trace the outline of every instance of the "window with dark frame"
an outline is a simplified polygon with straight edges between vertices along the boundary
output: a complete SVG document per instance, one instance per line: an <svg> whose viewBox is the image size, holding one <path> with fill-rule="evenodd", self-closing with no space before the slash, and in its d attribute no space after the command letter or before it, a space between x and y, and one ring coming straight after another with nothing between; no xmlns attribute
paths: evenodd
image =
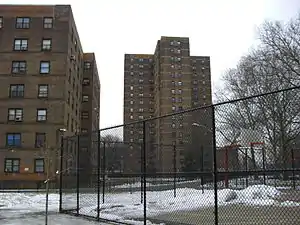
<svg viewBox="0 0 300 225"><path fill-rule="evenodd" d="M6 145L9 147L20 147L21 145L21 133L7 133L6 136Z"/></svg>
<svg viewBox="0 0 300 225"><path fill-rule="evenodd" d="M42 51L51 51L52 47L52 39L48 39L50 38L46 39L43 39L42 42Z"/></svg>
<svg viewBox="0 0 300 225"><path fill-rule="evenodd" d="M46 121L47 119L47 109L37 109L37 121Z"/></svg>
<svg viewBox="0 0 300 225"><path fill-rule="evenodd" d="M17 17L16 20L16 28L19 29L29 29L30 27L30 18L28 17Z"/></svg>
<svg viewBox="0 0 300 225"><path fill-rule="evenodd" d="M84 69L87 70L91 69L91 63L89 62L84 62Z"/></svg>
<svg viewBox="0 0 300 225"><path fill-rule="evenodd" d="M3 28L3 17L0 17L0 29Z"/></svg>
<svg viewBox="0 0 300 225"><path fill-rule="evenodd" d="M71 94L69 90L68 93L67 103L70 104Z"/></svg>
<svg viewBox="0 0 300 225"><path fill-rule="evenodd" d="M87 111L82 111L81 114L81 118L84 119L88 119L89 117L89 112Z"/></svg>
<svg viewBox="0 0 300 225"><path fill-rule="evenodd" d="M12 108L8 109L8 121L23 121L23 109L19 108Z"/></svg>
<svg viewBox="0 0 300 225"><path fill-rule="evenodd" d="M89 96L87 95L83 95L82 98L83 103L84 102L88 102L89 100Z"/></svg>
<svg viewBox="0 0 300 225"><path fill-rule="evenodd" d="M43 21L43 26L45 29L49 29L53 28L53 18L51 17L45 17Z"/></svg>
<svg viewBox="0 0 300 225"><path fill-rule="evenodd" d="M89 86L90 84L90 80L88 78L84 78L83 80L83 84L82 82L83 86Z"/></svg>
<svg viewBox="0 0 300 225"><path fill-rule="evenodd" d="M46 142L46 133L36 133L35 136L35 147L38 148L44 147Z"/></svg>
<svg viewBox="0 0 300 225"><path fill-rule="evenodd" d="M19 173L20 171L20 159L12 158L6 158L4 161L4 172L7 173Z"/></svg>
<svg viewBox="0 0 300 225"><path fill-rule="evenodd" d="M18 98L22 97L20 98L24 97L24 85L22 84L12 84L14 85L10 85L10 87L9 94L10 98Z"/></svg>
<svg viewBox="0 0 300 225"><path fill-rule="evenodd" d="M81 131L81 133L87 133L89 131L86 129L82 128Z"/></svg>
<svg viewBox="0 0 300 225"><path fill-rule="evenodd" d="M37 173L44 173L44 169L45 167L44 163L44 159L40 158L39 159L35 159L34 162L34 172Z"/></svg>
<svg viewBox="0 0 300 225"><path fill-rule="evenodd" d="M13 61L12 64L12 74L25 74L27 69L27 65L26 61Z"/></svg>
<svg viewBox="0 0 300 225"><path fill-rule="evenodd" d="M40 74L49 74L50 72L50 62L48 61L41 61L40 64Z"/></svg>
<svg viewBox="0 0 300 225"><path fill-rule="evenodd" d="M27 51L28 49L28 39L15 39L14 42L14 51Z"/></svg>
<svg viewBox="0 0 300 225"><path fill-rule="evenodd" d="M39 84L38 87L38 97L41 98L47 98L48 96L48 85L46 84Z"/></svg>

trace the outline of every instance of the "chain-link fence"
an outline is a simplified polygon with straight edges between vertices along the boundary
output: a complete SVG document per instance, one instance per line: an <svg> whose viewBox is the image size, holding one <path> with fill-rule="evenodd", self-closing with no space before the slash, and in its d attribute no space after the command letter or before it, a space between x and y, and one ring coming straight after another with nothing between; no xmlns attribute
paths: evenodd
<svg viewBox="0 0 300 225"><path fill-rule="evenodd" d="M75 161L70 164L63 160L61 183L61 211L95 218L100 221L116 221L121 224L146 224L150 221L155 224L300 224L300 96L299 87L284 90L208 106L119 126L103 129L96 133L67 138L63 143L63 151L73 152Z"/></svg>

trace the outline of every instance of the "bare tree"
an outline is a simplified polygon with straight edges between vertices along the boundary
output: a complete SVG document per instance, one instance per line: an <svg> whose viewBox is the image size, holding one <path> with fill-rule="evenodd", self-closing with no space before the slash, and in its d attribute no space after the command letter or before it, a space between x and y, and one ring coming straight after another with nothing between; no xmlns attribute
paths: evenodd
<svg viewBox="0 0 300 225"><path fill-rule="evenodd" d="M258 48L253 50L246 56L241 59L236 68L228 70L223 77L224 81L224 89L226 92L219 93L219 96L226 96L227 99L236 99L283 89L295 85L299 85L300 75L300 16L286 24L275 22L266 22L260 29L260 36L261 44ZM221 108L217 114L220 118L218 122L220 127L224 126L232 132L238 134L240 129L248 129L257 130L263 133L270 147L270 153L275 160L285 167L288 155L288 150L295 138L299 136L300 132L299 119L299 90L291 90L283 92L242 101L232 104L225 109L226 105ZM254 152L252 152L253 165L255 166Z"/></svg>
<svg viewBox="0 0 300 225"><path fill-rule="evenodd" d="M114 171L120 171L123 169L124 165L124 158L126 155L126 150L128 149L122 141L120 137L115 135L107 134L109 135L101 136L101 140L105 146L105 156L106 166L106 170L113 172Z"/></svg>
<svg viewBox="0 0 300 225"><path fill-rule="evenodd" d="M299 85L300 79L300 67L299 69L300 61L300 12L296 17L292 18L289 22L285 23L274 21L275 22L269 21L264 23L259 30L259 38L261 42L260 48L264 49L270 52L276 63L275 67L280 68L280 72L276 75L285 79L287 83L294 85Z"/></svg>

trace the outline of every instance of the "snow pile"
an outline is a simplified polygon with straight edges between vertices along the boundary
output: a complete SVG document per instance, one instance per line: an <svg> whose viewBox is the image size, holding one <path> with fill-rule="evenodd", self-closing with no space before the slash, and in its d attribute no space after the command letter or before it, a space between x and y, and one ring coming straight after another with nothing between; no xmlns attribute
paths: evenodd
<svg viewBox="0 0 300 225"><path fill-rule="evenodd" d="M120 185L114 186L114 188L136 188L141 187L141 182L137 182L133 183L127 183ZM146 186L155 186L151 183L146 183Z"/></svg>
<svg viewBox="0 0 300 225"><path fill-rule="evenodd" d="M161 214L177 211L183 211L196 210L205 207L214 206L215 202L214 190L205 190L203 194L201 190L186 188L180 188L176 190L176 197L174 197L174 190L147 192L147 206L147 216L152 217ZM141 192L134 192L131 194L127 193L111 194L107 194L105 198L105 204L101 204L100 209L101 217L114 220L135 219L143 218L143 205L141 202ZM243 204L260 206L276 204L275 197L281 193L274 187L262 185L255 185L242 190L241 191L228 189L218 190L218 204L224 206L230 204ZM91 202L88 202L88 205L81 208L80 213L91 216L96 216L97 212L96 206L92 206Z"/></svg>
<svg viewBox="0 0 300 225"><path fill-rule="evenodd" d="M235 191L237 192L237 201L235 201L242 204L257 205L272 205L276 203L277 202L273 199L277 196L280 195L280 191L278 191L275 187L263 185L254 185L239 191Z"/></svg>
<svg viewBox="0 0 300 225"><path fill-rule="evenodd" d="M37 212L44 211L45 207L45 199L46 195L44 194L28 193L22 192L24 193L0 193L0 201L1 209L10 209L12 208L24 213L28 211L29 212ZM57 194L49 194L49 211L57 211L59 199L59 195Z"/></svg>
<svg viewBox="0 0 300 225"><path fill-rule="evenodd" d="M291 201L286 201L284 202L283 202L279 205L284 206L292 206L290 207L300 206L300 203Z"/></svg>
<svg viewBox="0 0 300 225"><path fill-rule="evenodd" d="M228 189L225 189L218 192L218 200L219 204L221 202L229 202L237 198L237 194L236 191Z"/></svg>

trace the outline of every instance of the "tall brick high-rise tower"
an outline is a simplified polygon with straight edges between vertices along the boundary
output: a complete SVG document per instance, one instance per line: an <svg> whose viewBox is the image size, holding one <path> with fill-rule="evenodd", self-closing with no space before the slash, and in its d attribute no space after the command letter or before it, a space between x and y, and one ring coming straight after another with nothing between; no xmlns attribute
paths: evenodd
<svg viewBox="0 0 300 225"><path fill-rule="evenodd" d="M211 86L210 57L206 56L190 56L189 38L181 37L162 37L158 41L153 55L147 54L125 54L124 79L124 123L128 123L139 120L165 115L187 109L212 104ZM177 159L179 166L183 159L183 151L187 150L185 142L190 142L193 135L192 123L194 122L203 124L205 121L210 119L209 112L207 116L198 117L191 113L150 121L146 123L148 124L147 133L148 141L151 145L147 154L147 160L154 170L167 171L174 169L170 166L172 163L172 146L176 145L179 152ZM133 125L124 127L124 142L135 152L140 152L137 149L141 147L143 132L137 125ZM208 150L206 154L207 167L211 162L211 156ZM203 140L200 136L195 139L201 140L204 145L208 146L210 140ZM208 128L212 125L208 123L204 125Z"/></svg>

